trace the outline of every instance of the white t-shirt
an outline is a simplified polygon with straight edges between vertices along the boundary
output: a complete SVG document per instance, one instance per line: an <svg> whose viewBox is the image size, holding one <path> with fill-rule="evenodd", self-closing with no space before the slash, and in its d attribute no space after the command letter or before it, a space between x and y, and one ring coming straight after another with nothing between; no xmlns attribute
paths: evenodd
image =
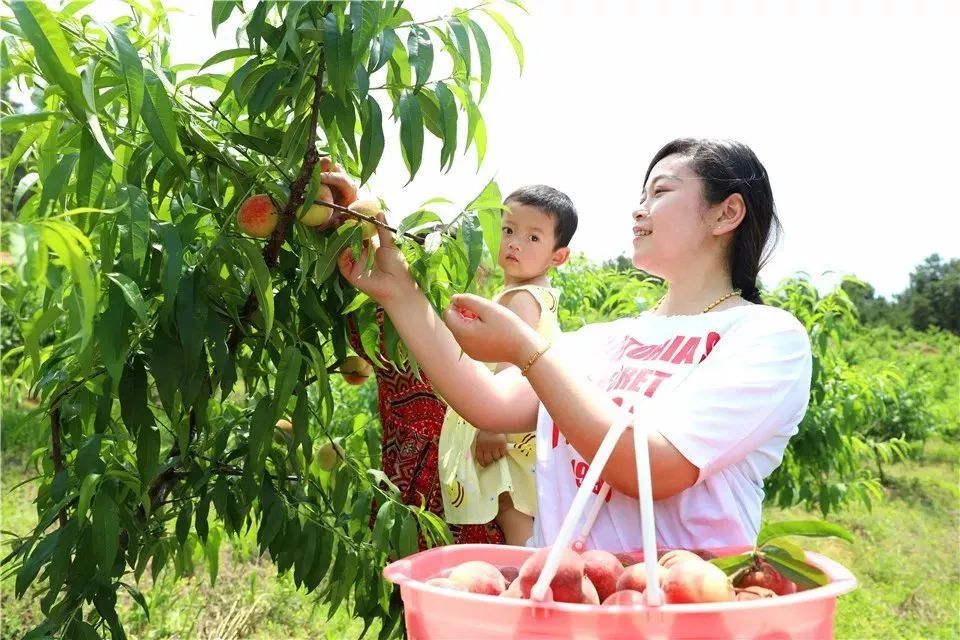
<svg viewBox="0 0 960 640"><path fill-rule="evenodd" d="M651 430L658 431L701 471L693 486L669 498L654 502L656 541L662 547L703 548L753 544L760 526L764 479L781 463L786 446L806 411L811 381L811 355L809 339L804 327L787 311L765 305L744 305L704 314L685 316L643 316L588 326L563 336L554 347L566 363L620 406L633 406ZM538 416L536 473L538 506L532 545L552 544L589 465L564 437L542 405ZM639 502L611 489L586 541L586 547L617 552L642 548ZM593 492L600 493L602 479Z"/></svg>

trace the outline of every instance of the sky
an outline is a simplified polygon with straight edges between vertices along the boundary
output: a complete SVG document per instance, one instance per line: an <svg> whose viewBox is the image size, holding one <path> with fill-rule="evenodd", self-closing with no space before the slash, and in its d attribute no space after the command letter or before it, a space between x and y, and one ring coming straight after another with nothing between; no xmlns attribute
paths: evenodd
<svg viewBox="0 0 960 640"><path fill-rule="evenodd" d="M497 9L510 19L524 45L526 63L521 75L510 45L491 21L479 16L493 48L492 84L481 106L488 129L488 153L478 172L474 150L458 155L451 172L439 172L439 147L428 134L422 169L409 186L396 135L389 132L385 157L369 188L386 199L396 220L436 195L464 204L494 177L505 194L521 184L546 183L568 193L577 205L581 224L571 247L594 259L606 259L630 251L632 214L638 201L647 164L661 146L676 137L732 138L750 145L768 170L785 234L761 278L768 286L798 271L808 272L823 289L841 273L854 273L888 297L905 289L912 268L934 251L946 258L960 257L960 209L957 192L960 163L960 99L956 90L960 42L960 3L956 0L771 1L707 0L527 0L528 15L507 4ZM236 17L211 36L209 2L177 0L163 3L181 10L171 16L173 62L200 62L218 50L234 47ZM449 13L456 4L434 0L414 0L405 5L420 19ZM116 18L117 2L97 0L96 13Z"/></svg>

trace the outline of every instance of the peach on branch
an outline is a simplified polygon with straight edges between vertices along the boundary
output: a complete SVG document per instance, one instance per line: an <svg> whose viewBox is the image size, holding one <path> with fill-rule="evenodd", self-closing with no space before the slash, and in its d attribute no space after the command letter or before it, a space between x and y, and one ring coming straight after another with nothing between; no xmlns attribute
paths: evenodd
<svg viewBox="0 0 960 640"><path fill-rule="evenodd" d="M344 457L344 453L342 448L336 440L325 442L318 450L316 456L317 462L321 469L328 471L333 471Z"/></svg>
<svg viewBox="0 0 960 640"><path fill-rule="evenodd" d="M251 236L263 238L271 235L279 222L279 215L270 196L266 194L256 194L246 199L237 211L237 222L242 231Z"/></svg>
<svg viewBox="0 0 960 640"><path fill-rule="evenodd" d="M353 355L347 357L338 369L346 382L352 385L361 385L372 374L373 368L367 361L358 356Z"/></svg>
<svg viewBox="0 0 960 640"><path fill-rule="evenodd" d="M301 223L307 226L316 227L328 224L333 216L333 211L331 207L317 203L313 203L308 210L300 219ZM325 202L334 202L333 194L330 188L326 185L321 185L316 199Z"/></svg>

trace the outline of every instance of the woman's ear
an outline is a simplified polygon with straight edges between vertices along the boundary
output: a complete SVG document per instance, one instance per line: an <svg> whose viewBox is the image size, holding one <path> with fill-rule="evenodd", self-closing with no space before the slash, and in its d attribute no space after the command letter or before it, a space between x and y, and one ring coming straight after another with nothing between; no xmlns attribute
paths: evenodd
<svg viewBox="0 0 960 640"><path fill-rule="evenodd" d="M740 225L746 214L746 205L741 194L735 193L726 198L718 207L714 223L713 234L719 236L730 232L734 230Z"/></svg>
<svg viewBox="0 0 960 640"><path fill-rule="evenodd" d="M570 250L569 247L562 247L555 250L553 253L551 261L551 266L558 267L565 263L569 258L570 254Z"/></svg>

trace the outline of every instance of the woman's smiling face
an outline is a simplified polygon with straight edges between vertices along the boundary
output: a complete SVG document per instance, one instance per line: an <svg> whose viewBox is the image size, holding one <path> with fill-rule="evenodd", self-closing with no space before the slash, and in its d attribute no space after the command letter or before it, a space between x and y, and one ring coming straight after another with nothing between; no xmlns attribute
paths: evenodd
<svg viewBox="0 0 960 640"><path fill-rule="evenodd" d="M651 170L641 198L640 206L633 214L633 264L639 269L669 280L672 274L682 271L685 260L700 253L712 236L704 214L706 205L703 199L701 179L688 167L689 159L679 155L671 155L662 159Z"/></svg>

